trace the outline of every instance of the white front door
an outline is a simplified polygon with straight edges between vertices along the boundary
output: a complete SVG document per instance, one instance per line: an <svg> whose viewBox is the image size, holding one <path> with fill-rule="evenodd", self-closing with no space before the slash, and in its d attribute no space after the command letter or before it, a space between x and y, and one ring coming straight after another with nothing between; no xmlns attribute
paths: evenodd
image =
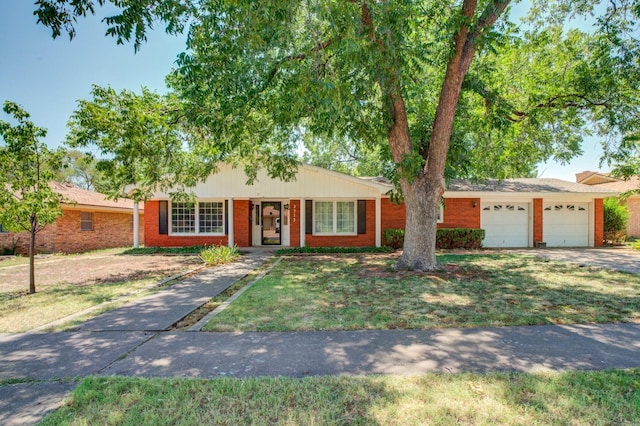
<svg viewBox="0 0 640 426"><path fill-rule="evenodd" d="M529 205L526 203L512 203L496 202L494 203L482 203L481 218L481 228L485 230L485 238L483 241L483 247L529 247Z"/></svg>
<svg viewBox="0 0 640 426"><path fill-rule="evenodd" d="M585 247L589 246L589 211L587 203L548 203L544 205L543 214L543 232L544 240L548 247Z"/></svg>

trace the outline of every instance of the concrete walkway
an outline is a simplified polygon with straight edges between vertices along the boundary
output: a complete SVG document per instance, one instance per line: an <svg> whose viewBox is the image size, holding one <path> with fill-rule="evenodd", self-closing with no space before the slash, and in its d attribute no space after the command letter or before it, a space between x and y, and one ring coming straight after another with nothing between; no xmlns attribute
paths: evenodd
<svg viewBox="0 0 640 426"><path fill-rule="evenodd" d="M619 324L426 330L284 333L216 333L163 331L267 259L271 253L258 251L231 265L207 270L163 291L89 321L72 332L48 333L0 334L0 380L17 379L34 381L0 387L0 425L33 424L49 411L58 407L66 395L78 383L73 380L90 375L122 375L142 377L248 377L281 375L299 377L311 375L420 374L431 372L552 371L575 369L640 368L640 324Z"/></svg>
<svg viewBox="0 0 640 426"><path fill-rule="evenodd" d="M607 247L605 248L557 248L496 250L496 252L501 252L522 254L535 256L555 261L559 261L573 263L585 267L594 267L631 273L640 274L640 251L631 249L627 247Z"/></svg>
<svg viewBox="0 0 640 426"><path fill-rule="evenodd" d="M205 303L222 292L256 268L264 263L272 254L266 251L256 252L244 256L237 262L207 269L166 289L94 318L80 325L78 329L84 331L164 331Z"/></svg>

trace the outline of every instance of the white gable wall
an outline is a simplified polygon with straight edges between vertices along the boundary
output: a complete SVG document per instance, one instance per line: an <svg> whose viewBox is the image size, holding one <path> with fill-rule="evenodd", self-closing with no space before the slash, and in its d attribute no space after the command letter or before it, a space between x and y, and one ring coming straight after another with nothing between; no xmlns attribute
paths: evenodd
<svg viewBox="0 0 640 426"><path fill-rule="evenodd" d="M382 195L386 190L384 186L367 181L307 165L298 166L298 174L294 181L286 182L268 177L264 170L259 171L257 180L251 185L246 185L247 177L242 169L223 164L219 169L218 173L212 175L204 182L197 185L192 190L197 198L221 198L230 199L268 198L279 199L285 197L293 199L343 198L356 199L373 199ZM153 198L164 199L169 198L168 194L156 193Z"/></svg>

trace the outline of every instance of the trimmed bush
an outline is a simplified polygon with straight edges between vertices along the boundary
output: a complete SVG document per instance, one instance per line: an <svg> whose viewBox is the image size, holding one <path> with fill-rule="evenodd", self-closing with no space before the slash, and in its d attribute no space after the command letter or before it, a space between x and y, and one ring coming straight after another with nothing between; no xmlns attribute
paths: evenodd
<svg viewBox="0 0 640 426"><path fill-rule="evenodd" d="M629 217L628 209L626 205L620 204L616 198L609 198L604 200L604 239L606 244L623 244L626 239L626 228Z"/></svg>
<svg viewBox="0 0 640 426"><path fill-rule="evenodd" d="M208 265L218 265L231 262L238 258L240 254L236 246L231 247L225 246L212 246L207 248L206 248L200 252L200 256L203 261Z"/></svg>
<svg viewBox="0 0 640 426"><path fill-rule="evenodd" d="M403 247L404 239L404 229L385 229L383 235L383 244L394 249L400 249Z"/></svg>
<svg viewBox="0 0 640 426"><path fill-rule="evenodd" d="M479 249L482 245L482 241L485 237L485 229L455 228L442 228L437 230L436 235L436 247L442 249Z"/></svg>
<svg viewBox="0 0 640 426"><path fill-rule="evenodd" d="M311 254L354 253L387 253L392 250L388 247L308 247L295 247L276 250L277 255L300 254L307 253Z"/></svg>
<svg viewBox="0 0 640 426"><path fill-rule="evenodd" d="M482 241L485 236L485 229L455 228L442 228L436 230L436 248L441 249L476 249L482 247ZM386 229L384 232L384 244L397 250L403 247L404 239L404 229Z"/></svg>

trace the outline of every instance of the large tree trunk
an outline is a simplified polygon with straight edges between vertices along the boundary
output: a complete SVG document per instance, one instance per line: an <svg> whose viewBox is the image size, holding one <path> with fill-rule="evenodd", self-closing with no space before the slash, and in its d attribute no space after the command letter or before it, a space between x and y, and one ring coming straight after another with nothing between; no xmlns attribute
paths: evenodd
<svg viewBox="0 0 640 426"><path fill-rule="evenodd" d="M35 214L31 216L30 233L29 256L29 294L33 294L36 292L35 283L35 248L37 225L37 221Z"/></svg>
<svg viewBox="0 0 640 426"><path fill-rule="evenodd" d="M401 183L406 209L405 234L403 253L396 267L400 269L406 269L420 271L433 270L438 266L435 253L436 247L436 234L440 196L438 191L434 191L426 176L422 174L410 182L403 180Z"/></svg>

